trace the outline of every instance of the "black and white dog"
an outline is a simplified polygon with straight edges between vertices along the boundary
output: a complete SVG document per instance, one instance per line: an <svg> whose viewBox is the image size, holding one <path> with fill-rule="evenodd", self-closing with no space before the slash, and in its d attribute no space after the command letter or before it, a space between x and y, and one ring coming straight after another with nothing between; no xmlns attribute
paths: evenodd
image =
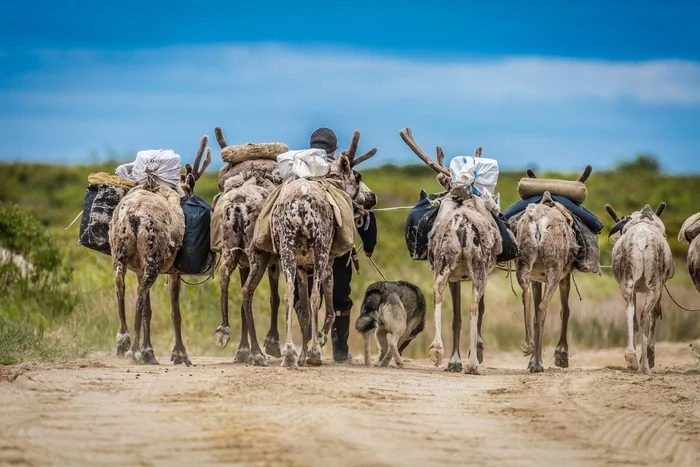
<svg viewBox="0 0 700 467"><path fill-rule="evenodd" d="M401 354L411 341L424 329L426 309L426 301L420 288L413 284L403 281L394 282L377 282L370 285L366 291L361 309L361 313L356 322L356 330L363 335L364 343L364 359L366 367L370 365L370 339L375 330L380 349L378 360L378 366L388 366L393 356L398 367L404 366Z"/></svg>

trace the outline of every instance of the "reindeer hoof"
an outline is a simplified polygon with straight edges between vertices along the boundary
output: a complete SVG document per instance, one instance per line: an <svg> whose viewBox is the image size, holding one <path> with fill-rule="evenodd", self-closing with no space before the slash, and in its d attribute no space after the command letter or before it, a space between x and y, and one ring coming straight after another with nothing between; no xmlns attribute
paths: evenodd
<svg viewBox="0 0 700 467"><path fill-rule="evenodd" d="M129 348L129 349L125 354L125 358L131 360L136 363L141 363L142 359L141 358L141 353L139 349Z"/></svg>
<svg viewBox="0 0 700 467"><path fill-rule="evenodd" d="M239 348L234 359L234 363L242 363L246 364L250 363L250 349L246 348L243 348L239 347Z"/></svg>
<svg viewBox="0 0 700 467"><path fill-rule="evenodd" d="M267 366L267 359L265 355L261 353L255 353L251 355L250 359L250 363L251 363L255 366Z"/></svg>
<svg viewBox="0 0 700 467"><path fill-rule="evenodd" d="M638 373L643 374L651 374L651 369L647 366L642 365L642 366L639 367L638 372Z"/></svg>
<svg viewBox="0 0 700 467"><path fill-rule="evenodd" d="M429 347L429 360L436 366L440 366L442 362L444 352L442 346L438 346L434 344Z"/></svg>
<svg viewBox="0 0 700 467"><path fill-rule="evenodd" d="M281 358L281 351L279 343L279 338L277 337L268 335L264 342L264 348L266 354L276 358Z"/></svg>
<svg viewBox="0 0 700 467"><path fill-rule="evenodd" d="M445 370L447 372L455 372L459 373L463 371L462 363L460 359L456 359L458 360L450 360Z"/></svg>
<svg viewBox="0 0 700 467"><path fill-rule="evenodd" d="M192 365L192 364L186 352L182 350L177 349L173 349L170 359L174 365L184 364L188 367Z"/></svg>
<svg viewBox="0 0 700 467"><path fill-rule="evenodd" d="M529 366L528 368L531 374L532 373L541 373L545 371L545 370L542 364L537 362L532 362Z"/></svg>
<svg viewBox="0 0 700 467"><path fill-rule="evenodd" d="M125 358L125 355L129 350L131 346L131 342L129 333L118 333L116 338L117 346L117 358Z"/></svg>
<svg viewBox="0 0 700 467"><path fill-rule="evenodd" d="M626 351L628 352L625 352L625 359L627 363L627 368L633 370L637 370L640 368L635 353L630 351Z"/></svg>
<svg viewBox="0 0 700 467"><path fill-rule="evenodd" d="M153 365L160 365L155 356L154 350L151 348L143 348L141 351L141 359L140 363L144 364Z"/></svg>
<svg viewBox="0 0 700 467"><path fill-rule="evenodd" d="M467 374L478 375L479 373L479 365L477 364L473 364L469 363L471 364L467 364L464 370L464 373Z"/></svg>
<svg viewBox="0 0 700 467"><path fill-rule="evenodd" d="M306 364L310 366L322 366L320 347L315 349L311 349L308 351L308 355L306 359Z"/></svg>
<svg viewBox="0 0 700 467"><path fill-rule="evenodd" d="M522 352L523 352L525 356L531 355L533 354L535 349L534 342L532 341L523 340L521 343L520 348Z"/></svg>
<svg viewBox="0 0 700 467"><path fill-rule="evenodd" d="M230 339L231 330L229 326L223 326L219 325L215 331L215 341L218 346L222 350L226 347Z"/></svg>
<svg viewBox="0 0 700 467"><path fill-rule="evenodd" d="M569 366L568 358L569 358L568 352L560 350L555 350L555 365L560 368L568 368Z"/></svg>
<svg viewBox="0 0 700 467"><path fill-rule="evenodd" d="M298 353L294 347L286 347L282 352L282 360L281 367L292 367L297 366L297 361Z"/></svg>

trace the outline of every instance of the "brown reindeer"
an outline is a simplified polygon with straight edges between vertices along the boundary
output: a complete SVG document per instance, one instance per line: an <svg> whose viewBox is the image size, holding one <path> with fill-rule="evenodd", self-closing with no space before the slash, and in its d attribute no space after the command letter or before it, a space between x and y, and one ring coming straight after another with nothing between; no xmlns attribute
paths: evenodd
<svg viewBox="0 0 700 467"><path fill-rule="evenodd" d="M460 350L461 313L460 284L465 281L472 281L472 301L470 309L470 341L469 362L464 369L466 373L477 374L482 357L483 341L480 336L480 324L484 309L483 298L489 274L495 266L497 255L501 253L502 245L498 227L482 199L463 187L452 187L449 170L444 166L444 154L441 148L437 148L438 163L434 162L415 142L410 129L406 128L399 132L403 140L421 160L438 173L438 180L448 191L442 199L434 225L429 235L428 260L434 272L433 284L435 319L435 337L430 346L430 359L438 366L442 363L444 349L441 334L441 312L443 293L448 284L453 302L453 351L446 371L463 371ZM479 158L481 151L480 147L476 152Z"/></svg>
<svg viewBox="0 0 700 467"><path fill-rule="evenodd" d="M532 356L527 368L533 373L544 372L542 360L542 336L549 303L559 287L561 306L561 332L559 341L555 350L555 365L564 368L568 367L568 322L570 314L569 299L571 276L579 248L574 229L574 221L569 211L557 202L553 201L549 192L545 192L540 203L529 205L523 214L518 218L514 228L520 251L516 266L516 274L518 282L523 292L522 299L524 311L525 337L521 347L525 354ZM585 183L593 169L588 165L577 181ZM532 330L531 291L534 299L534 343L532 339ZM528 170L528 176L536 178L534 171ZM542 294L542 284L546 284L544 298Z"/></svg>
<svg viewBox="0 0 700 467"><path fill-rule="evenodd" d="M629 368L645 373L650 373L655 364L655 334L656 322L661 316L661 296L665 282L673 276L673 261L670 247L666 239L665 226L660 217L667 204L662 202L655 211L647 204L641 211L637 211L622 220L608 203L604 208L618 225L623 225L620 236L615 242L613 249L613 274L620 287L626 307L628 330L628 344L625 353L625 358ZM636 311L636 293L646 293L646 301L640 314L641 330L641 356L638 363L636 356L634 334L639 328Z"/></svg>
<svg viewBox="0 0 700 467"><path fill-rule="evenodd" d="M240 273L241 287L245 284L250 272L249 253L253 247L254 230L256 221L269 194L281 183L277 171L277 162L270 160L253 160L240 163L221 172L220 183L222 194L217 203L216 215L221 215L222 241L220 273L221 306L222 322L215 332L216 340L222 349L226 347L230 339L231 331L228 320L228 291L231 275L238 266ZM278 287L279 281L279 269L277 261L272 261L267 269L270 287L271 327L264 344L266 353L280 358L279 337L276 326L280 302ZM248 339L249 332L244 317L244 310L242 305L241 310L241 338L234 362L249 363L251 358L250 345ZM228 146L220 127L216 127L215 132L219 144L222 150ZM253 363L264 366L264 356L256 354L258 361Z"/></svg>
<svg viewBox="0 0 700 467"><path fill-rule="evenodd" d="M271 231L273 243L278 246L278 255L256 249L250 254L250 274L242 290L246 324L249 331L253 356L262 354L257 344L251 306L252 294L259 283L267 264L279 258L286 283L285 301L287 309L286 317L287 331L285 345L282 351L282 366L321 365L320 348L326 340L334 319L332 291L333 287L332 262L335 256L331 250L337 227L333 207L329 201L327 193L321 182L311 179L289 179L284 184L272 209L271 218ZM332 162L326 180L343 190L353 201L356 208L362 210L360 203L364 204L375 197L363 190L360 174L353 168L376 154L376 148L359 157L355 157L359 141L360 133L355 130L348 150ZM314 280L311 304L306 294L300 293L300 321L303 337L301 354L297 353L293 342L292 331L294 304L294 280L299 280L299 290L305 291L308 287L307 276L312 271ZM326 314L322 332L317 332L317 320L322 286L326 309Z"/></svg>
<svg viewBox="0 0 700 467"><path fill-rule="evenodd" d="M120 327L117 336L117 356L131 358L140 363L158 364L151 342L150 327L152 312L150 298L150 290L159 274L170 274L169 285L171 308L171 315L175 333L175 342L171 357L174 364L192 365L182 341L179 299L181 276L172 270L174 262L183 240L185 229L185 219L180 203L180 195L173 189L158 184L150 177L145 183L130 190L117 206L110 223L109 235L113 266L116 272L116 290ZM211 161L211 153L208 147L204 163L200 165L207 142L207 137L203 136L192 167L187 164L185 175L181 176L180 187L188 194L193 194L196 181L200 178ZM124 299L125 291L124 279L127 269L134 271L139 279L134 325L134 340L132 344L126 320ZM143 325L143 344L139 348L140 334Z"/></svg>

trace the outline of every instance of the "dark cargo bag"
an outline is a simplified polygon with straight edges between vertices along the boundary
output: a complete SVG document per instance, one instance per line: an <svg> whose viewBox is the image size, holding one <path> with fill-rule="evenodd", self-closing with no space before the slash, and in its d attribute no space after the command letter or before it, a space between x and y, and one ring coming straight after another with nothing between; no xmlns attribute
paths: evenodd
<svg viewBox="0 0 700 467"><path fill-rule="evenodd" d="M515 259L519 256L519 249L514 234L511 230L509 225L503 214L499 213L498 216L492 214L498 226L502 241L502 252L497 257L497 262L504 262Z"/></svg>
<svg viewBox="0 0 700 467"><path fill-rule="evenodd" d="M181 199L181 204L185 217L186 227L182 245L175 259L174 268L177 273L188 275L199 275L209 273L214 265L214 255L210 248L210 221L212 210L210 205L197 196L186 196Z"/></svg>
<svg viewBox="0 0 700 467"><path fill-rule="evenodd" d="M110 256L111 252L109 241L109 225L114 211L121 199L125 196L129 189L123 186L114 185L106 183L88 185L83 203L82 217L79 230L79 236L78 243L82 245Z"/></svg>
<svg viewBox="0 0 700 467"><path fill-rule="evenodd" d="M405 238L408 250L410 255L413 260L426 260L428 256L428 248L429 234L435 221L438 211L438 207L432 206L431 201L438 197L435 195L428 195L425 190L421 190L418 202L410 211L407 217L405 227Z"/></svg>

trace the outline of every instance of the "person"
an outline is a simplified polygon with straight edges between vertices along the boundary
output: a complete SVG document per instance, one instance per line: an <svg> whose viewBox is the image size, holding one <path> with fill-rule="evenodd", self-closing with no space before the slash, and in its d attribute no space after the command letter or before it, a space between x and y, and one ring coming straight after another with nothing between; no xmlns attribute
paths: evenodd
<svg viewBox="0 0 700 467"><path fill-rule="evenodd" d="M335 311L335 319L331 331L331 341L333 350L333 359L338 362L347 361L352 359L348 346L348 341L350 329L350 319L353 302L351 298L351 282L353 273L352 268L352 251L335 259L332 267L334 283L333 288L333 307ZM310 149L324 149L329 160L334 160L336 151L338 147L337 138L334 132L328 128L319 128L313 132L310 138ZM368 225L357 229L363 243L363 249L367 257L371 257L377 244L377 227L375 215L370 212ZM295 299L297 314L300 310L298 284L295 284ZM308 282L309 288L308 293L311 294L313 282L310 274Z"/></svg>

